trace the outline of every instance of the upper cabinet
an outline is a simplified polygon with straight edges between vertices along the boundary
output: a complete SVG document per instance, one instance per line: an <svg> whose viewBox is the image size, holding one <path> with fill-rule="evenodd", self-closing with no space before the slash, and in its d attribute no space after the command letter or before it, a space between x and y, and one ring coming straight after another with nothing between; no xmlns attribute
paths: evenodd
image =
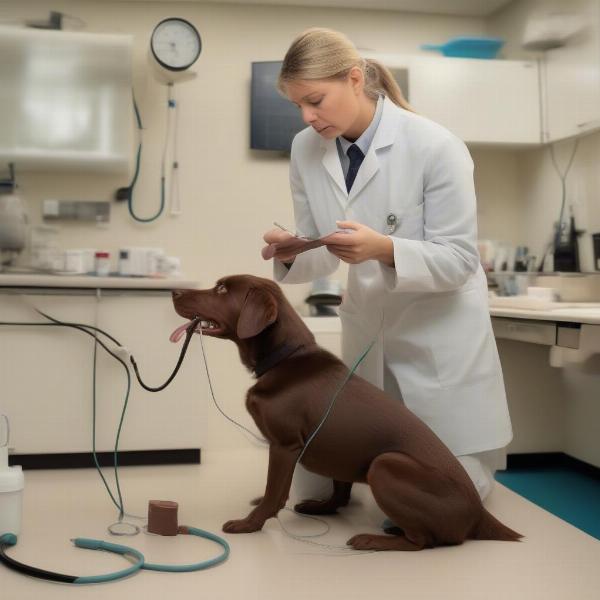
<svg viewBox="0 0 600 600"><path fill-rule="evenodd" d="M127 174L131 152L132 122L131 98L132 80L132 37L125 35L62 31L0 26L0 164L15 163L17 170L85 170Z"/></svg>
<svg viewBox="0 0 600 600"><path fill-rule="evenodd" d="M540 113L538 63L533 61L488 60L435 57L414 57L409 79L410 101L417 112L447 127L466 142L498 144L540 144Z"/></svg>
<svg viewBox="0 0 600 600"><path fill-rule="evenodd" d="M586 133L600 128L600 4L594 1L584 3L582 7L587 25L583 31L568 41L565 46L546 51L542 66L542 93L544 112L542 131L542 141L546 143Z"/></svg>
<svg viewBox="0 0 600 600"><path fill-rule="evenodd" d="M413 108L419 113L443 125L467 143L504 144L518 145L539 144L541 140L541 124L539 70L537 61L487 60L414 55L408 56L385 54L370 54L369 57L378 59L391 69Z"/></svg>

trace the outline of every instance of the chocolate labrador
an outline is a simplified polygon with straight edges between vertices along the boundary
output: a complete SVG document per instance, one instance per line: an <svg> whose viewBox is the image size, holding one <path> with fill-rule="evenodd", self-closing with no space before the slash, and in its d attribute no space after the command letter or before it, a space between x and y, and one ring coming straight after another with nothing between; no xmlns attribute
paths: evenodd
<svg viewBox="0 0 600 600"><path fill-rule="evenodd" d="M349 502L353 482L368 483L377 503L395 525L390 535L363 534L352 537L347 543L358 550L419 550L436 546L461 544L465 539L480 539L517 541L522 536L502 524L485 509L471 480L457 459L428 426L399 402L357 375L352 375L340 392L327 419L299 461L310 471L333 479L333 494L326 500L306 500L295 507L297 511L308 514L332 514ZM226 533L246 533L260 530L266 520L277 515L287 501L296 462L308 439L320 423L334 396L348 375L348 368L336 357L317 345L313 335L274 281L248 275L236 275L220 279L212 290L173 290L173 303L178 314L190 320L201 318L202 334L235 341L243 364L255 374L257 381L247 392L246 405L258 428L270 444L266 490L259 504L244 519L228 521L223 527ZM186 323L173 333L172 340L176 341L190 324Z"/></svg>

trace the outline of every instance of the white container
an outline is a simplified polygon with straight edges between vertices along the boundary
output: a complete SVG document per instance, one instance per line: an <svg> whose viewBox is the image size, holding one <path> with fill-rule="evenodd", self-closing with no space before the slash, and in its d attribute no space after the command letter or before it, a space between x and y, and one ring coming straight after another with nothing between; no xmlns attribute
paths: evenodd
<svg viewBox="0 0 600 600"><path fill-rule="evenodd" d="M12 533L18 536L21 528L22 512L22 498L24 486L24 478L21 466L8 467L8 446L0 446L0 535L7 533Z"/></svg>
<svg viewBox="0 0 600 600"><path fill-rule="evenodd" d="M84 266L84 255L81 250L73 249L69 249L64 252L64 270L68 272L81 274L86 272Z"/></svg>
<svg viewBox="0 0 600 600"><path fill-rule="evenodd" d="M95 253L95 271L97 276L106 277L110 276L110 252L99 251Z"/></svg>

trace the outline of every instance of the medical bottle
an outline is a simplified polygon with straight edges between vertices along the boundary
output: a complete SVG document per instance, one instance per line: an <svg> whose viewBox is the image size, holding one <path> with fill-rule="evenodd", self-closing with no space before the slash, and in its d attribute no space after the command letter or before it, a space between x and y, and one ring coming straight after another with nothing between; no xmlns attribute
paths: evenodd
<svg viewBox="0 0 600 600"><path fill-rule="evenodd" d="M9 439L8 430L8 418L4 415L0 416L6 423L6 439L4 444L0 436L0 472L0 535L7 533L12 533L19 536L21 526L22 510L22 498L24 486L24 478L21 466L8 467L8 443Z"/></svg>

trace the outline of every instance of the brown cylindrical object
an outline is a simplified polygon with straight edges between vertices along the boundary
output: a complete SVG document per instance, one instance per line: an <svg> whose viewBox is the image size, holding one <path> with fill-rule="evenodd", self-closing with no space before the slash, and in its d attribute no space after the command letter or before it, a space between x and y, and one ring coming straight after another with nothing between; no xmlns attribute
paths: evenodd
<svg viewBox="0 0 600 600"><path fill-rule="evenodd" d="M175 536L178 532L178 519L177 515L178 509L178 502L157 500L150 500L148 508L148 523L147 528L148 532L166 536Z"/></svg>

